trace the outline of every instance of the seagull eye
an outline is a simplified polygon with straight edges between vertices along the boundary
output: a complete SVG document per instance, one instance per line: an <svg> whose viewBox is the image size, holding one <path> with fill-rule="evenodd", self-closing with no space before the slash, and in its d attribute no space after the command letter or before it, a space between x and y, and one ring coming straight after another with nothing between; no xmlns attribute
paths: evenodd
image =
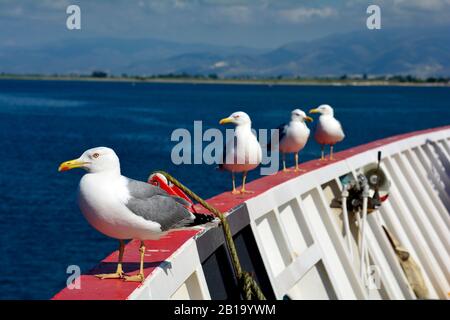
<svg viewBox="0 0 450 320"><path fill-rule="evenodd" d="M93 158L97 158L101 155L98 153L94 153L93 156Z"/></svg>

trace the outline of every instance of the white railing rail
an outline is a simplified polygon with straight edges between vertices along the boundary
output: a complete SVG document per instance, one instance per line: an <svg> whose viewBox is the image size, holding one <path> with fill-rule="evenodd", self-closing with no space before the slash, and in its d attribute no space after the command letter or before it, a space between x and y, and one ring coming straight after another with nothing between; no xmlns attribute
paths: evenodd
<svg viewBox="0 0 450 320"><path fill-rule="evenodd" d="M359 153L344 160L310 172L280 185L246 202L255 238L277 298L282 298L287 293L292 299L314 298L363 299L416 299L381 225L386 226L401 242L421 268L429 293L429 298L448 299L450 267L450 217L449 213L450 167L450 129L417 135L387 144L381 144L374 149ZM344 236L340 210L330 209L331 199L340 194L341 187L339 177L349 173L356 175L357 170L377 160L377 151L383 151L382 167L392 183L390 197L380 210L369 215L366 235L371 264L379 271L380 288L368 290L358 274L358 259L352 259ZM356 253L357 244L353 238L354 249Z"/></svg>

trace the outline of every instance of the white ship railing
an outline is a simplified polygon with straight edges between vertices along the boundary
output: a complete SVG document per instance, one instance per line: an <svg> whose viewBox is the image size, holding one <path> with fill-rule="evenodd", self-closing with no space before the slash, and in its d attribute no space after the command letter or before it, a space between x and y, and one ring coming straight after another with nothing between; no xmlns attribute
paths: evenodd
<svg viewBox="0 0 450 320"><path fill-rule="evenodd" d="M359 153L344 160L288 181L246 202L251 221L251 225L277 298L282 298L287 292L292 299L334 298L343 299L414 299L415 295L411 289L381 225L387 226L407 249L422 269L430 298L448 299L450 271L450 220L448 199L450 184L448 173L450 169L450 150L449 145L450 129L440 131L414 136ZM371 262L378 267L381 284L380 289L368 290L358 275L358 259L350 257L343 235L343 224L339 216L340 210L330 209L331 199L339 195L341 187L339 177L351 172L355 174L357 170L370 163L375 163L378 149L383 155L382 166L392 183L389 200L378 211L369 215L369 225L367 229L367 241ZM356 252L356 241L352 238L353 244Z"/></svg>

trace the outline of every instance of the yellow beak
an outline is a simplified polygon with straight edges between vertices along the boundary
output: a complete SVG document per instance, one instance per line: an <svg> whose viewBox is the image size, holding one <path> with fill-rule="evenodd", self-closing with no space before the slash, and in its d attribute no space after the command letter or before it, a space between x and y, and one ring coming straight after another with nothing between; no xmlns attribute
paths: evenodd
<svg viewBox="0 0 450 320"><path fill-rule="evenodd" d="M320 113L320 110L318 109L312 109L308 112L311 113Z"/></svg>
<svg viewBox="0 0 450 320"><path fill-rule="evenodd" d="M306 116L305 119L305 120L309 122L313 122L313 118L309 117L310 116Z"/></svg>
<svg viewBox="0 0 450 320"><path fill-rule="evenodd" d="M61 163L58 169L59 172L63 171L67 171L72 169L77 168L83 167L86 163L87 162L80 161L77 159L73 159L75 160L71 160Z"/></svg>
<svg viewBox="0 0 450 320"><path fill-rule="evenodd" d="M219 124L224 125L222 124L231 123L234 119L230 117L229 117L228 118L224 118L219 121Z"/></svg>

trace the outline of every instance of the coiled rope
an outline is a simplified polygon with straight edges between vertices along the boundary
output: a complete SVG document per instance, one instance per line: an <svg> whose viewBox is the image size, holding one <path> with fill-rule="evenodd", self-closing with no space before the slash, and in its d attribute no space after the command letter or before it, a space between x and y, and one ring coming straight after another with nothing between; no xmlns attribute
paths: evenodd
<svg viewBox="0 0 450 320"><path fill-rule="evenodd" d="M241 293L245 300L266 300L266 299L258 284L250 273L242 270L240 262L228 222L224 214L204 200L168 173L164 171L156 171L152 174L161 174L169 181L186 193L189 197L196 201L220 220L224 234L224 237L226 241L226 247L231 258L233 267L237 281L241 291Z"/></svg>

